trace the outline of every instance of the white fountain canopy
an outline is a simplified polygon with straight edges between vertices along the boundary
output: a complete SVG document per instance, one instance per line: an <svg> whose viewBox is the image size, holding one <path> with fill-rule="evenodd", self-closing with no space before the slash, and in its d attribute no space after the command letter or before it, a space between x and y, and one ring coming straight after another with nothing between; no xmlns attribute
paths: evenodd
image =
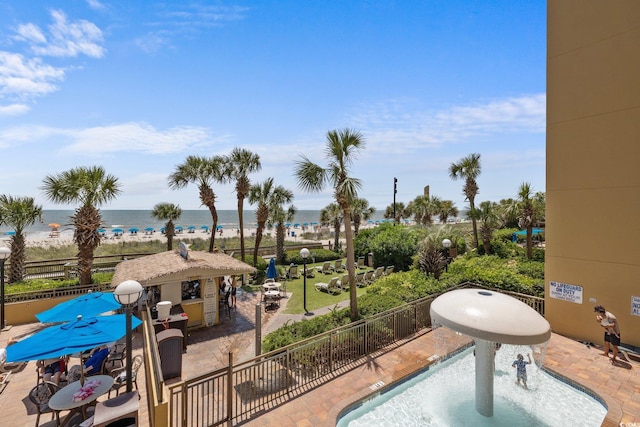
<svg viewBox="0 0 640 427"><path fill-rule="evenodd" d="M539 314L526 304L507 295L483 289L461 289L448 292L435 299L431 305L430 311L433 322L478 339L508 344L521 345L541 344L546 342L550 339L551 333L550 324Z"/></svg>

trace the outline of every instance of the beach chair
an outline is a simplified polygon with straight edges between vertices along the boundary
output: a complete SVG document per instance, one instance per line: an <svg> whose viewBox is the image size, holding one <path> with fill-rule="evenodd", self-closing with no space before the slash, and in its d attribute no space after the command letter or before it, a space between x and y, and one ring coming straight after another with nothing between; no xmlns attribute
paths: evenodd
<svg viewBox="0 0 640 427"><path fill-rule="evenodd" d="M337 273L339 273L345 271L345 268L344 268L342 259L339 259L334 262L333 270Z"/></svg>
<svg viewBox="0 0 640 427"><path fill-rule="evenodd" d="M342 292L342 290L338 284L339 277L333 277L328 283L320 282L315 284L315 287L317 291L326 291L327 293L336 294Z"/></svg>
<svg viewBox="0 0 640 427"><path fill-rule="evenodd" d="M374 282L375 280L375 271L373 270L368 270L368 271L364 273L362 281L363 282L363 286L366 286Z"/></svg>
<svg viewBox="0 0 640 427"><path fill-rule="evenodd" d="M394 268L393 264L392 266L387 266L384 272L384 276L388 276L393 273L394 269Z"/></svg>
<svg viewBox="0 0 640 427"><path fill-rule="evenodd" d="M325 261L319 271L324 274L331 274L333 271L333 269L330 262L329 261Z"/></svg>
<svg viewBox="0 0 640 427"><path fill-rule="evenodd" d="M357 272L355 278L355 286L359 287L363 287L367 285L364 280L365 272Z"/></svg>
<svg viewBox="0 0 640 427"><path fill-rule="evenodd" d="M348 272L347 274L343 274L340 279L338 284L342 290L346 290L349 289L349 277Z"/></svg>
<svg viewBox="0 0 640 427"><path fill-rule="evenodd" d="M372 281L376 280L384 276L385 267L379 267L377 268L376 268L373 274Z"/></svg>
<svg viewBox="0 0 640 427"><path fill-rule="evenodd" d="M300 276L298 272L298 265L292 264L294 265L289 266L288 270L287 271L287 278L291 280L292 279L298 279Z"/></svg>

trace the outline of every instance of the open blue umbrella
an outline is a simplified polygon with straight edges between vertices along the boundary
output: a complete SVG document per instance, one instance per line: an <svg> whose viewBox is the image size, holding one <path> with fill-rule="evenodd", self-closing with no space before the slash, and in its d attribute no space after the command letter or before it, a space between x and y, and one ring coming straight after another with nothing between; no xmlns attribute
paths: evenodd
<svg viewBox="0 0 640 427"><path fill-rule="evenodd" d="M266 274L267 279L276 279L277 277L277 272L276 268L275 259L271 257L269 264Z"/></svg>
<svg viewBox="0 0 640 427"><path fill-rule="evenodd" d="M46 359L78 353L118 340L126 334L126 314L82 318L82 316L71 322L51 326L27 338L7 347L7 362L15 362ZM132 330L143 323L133 315L132 320Z"/></svg>
<svg viewBox="0 0 640 427"><path fill-rule="evenodd" d="M137 233L139 230L138 228L134 227L130 228L129 227L128 231L133 234L133 233Z"/></svg>
<svg viewBox="0 0 640 427"><path fill-rule="evenodd" d="M111 231L115 234L121 234L123 233L123 229L121 228L113 228Z"/></svg>
<svg viewBox="0 0 640 427"><path fill-rule="evenodd" d="M218 225L217 224L216 229L221 230L219 229L223 229L223 226L222 225Z"/></svg>
<svg viewBox="0 0 640 427"><path fill-rule="evenodd" d="M203 225L200 227L203 231L208 232L209 226L205 225Z"/></svg>
<svg viewBox="0 0 640 427"><path fill-rule="evenodd" d="M186 228L189 230L195 230L196 227L192 225L191 225Z"/></svg>
<svg viewBox="0 0 640 427"><path fill-rule="evenodd" d="M176 232L180 232L183 231L183 227L181 226L175 226L175 230Z"/></svg>
<svg viewBox="0 0 640 427"><path fill-rule="evenodd" d="M15 235L15 231L7 231L3 234L8 235Z"/></svg>
<svg viewBox="0 0 640 427"><path fill-rule="evenodd" d="M116 301L112 293L95 292L91 292L61 303L43 312L36 314L38 320L45 323L70 321L76 319L79 314L86 318L121 308L121 304Z"/></svg>
<svg viewBox="0 0 640 427"><path fill-rule="evenodd" d="M155 231L153 227L148 227L146 228L145 229L146 232L151 232Z"/></svg>

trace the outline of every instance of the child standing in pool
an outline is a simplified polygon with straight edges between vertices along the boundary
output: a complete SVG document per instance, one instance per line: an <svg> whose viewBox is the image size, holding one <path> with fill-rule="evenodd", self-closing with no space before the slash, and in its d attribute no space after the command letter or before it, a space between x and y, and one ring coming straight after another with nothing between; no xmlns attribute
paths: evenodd
<svg viewBox="0 0 640 427"><path fill-rule="evenodd" d="M523 384L524 388L527 388L527 375L526 364L532 364L531 359L529 354L527 354L528 362L525 362L522 354L517 354L517 360L513 361L512 367L516 367L517 378L516 382L519 386L521 379Z"/></svg>

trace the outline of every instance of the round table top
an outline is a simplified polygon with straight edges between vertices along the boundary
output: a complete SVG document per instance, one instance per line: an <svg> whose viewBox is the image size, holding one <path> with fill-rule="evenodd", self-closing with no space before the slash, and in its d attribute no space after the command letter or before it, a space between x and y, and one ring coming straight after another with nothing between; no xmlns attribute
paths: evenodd
<svg viewBox="0 0 640 427"><path fill-rule="evenodd" d="M281 295L279 294L281 293L277 290L269 290L264 293L266 295L264 296L273 297Z"/></svg>
<svg viewBox="0 0 640 427"><path fill-rule="evenodd" d="M281 283L277 282L265 282L267 283L263 283L262 287L265 289L274 288L279 288L281 287Z"/></svg>
<svg viewBox="0 0 640 427"><path fill-rule="evenodd" d="M54 394L49 401L49 408L56 410L67 410L80 407L94 401L99 397L107 392L112 386L114 381L112 377L108 375L93 375L85 378L85 385L90 381L98 381L101 383L94 389L92 394L83 400L75 401L74 402L73 395L80 390L81 386L80 381L76 381L67 385Z"/></svg>

